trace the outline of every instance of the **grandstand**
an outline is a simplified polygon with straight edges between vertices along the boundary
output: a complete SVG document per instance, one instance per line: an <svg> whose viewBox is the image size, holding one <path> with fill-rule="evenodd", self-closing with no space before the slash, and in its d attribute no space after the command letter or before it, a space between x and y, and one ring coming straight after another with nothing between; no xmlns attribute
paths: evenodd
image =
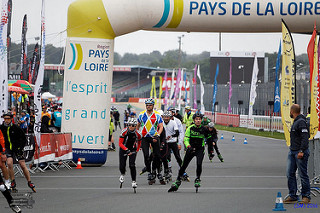
<svg viewBox="0 0 320 213"><path fill-rule="evenodd" d="M128 101L129 97L137 97L144 98L150 96L151 82L152 78L152 71L163 71L166 69L134 65L114 65L113 79L112 92L112 97L115 97L116 101L119 102ZM157 77L156 82L157 88L159 85L159 80Z"/></svg>

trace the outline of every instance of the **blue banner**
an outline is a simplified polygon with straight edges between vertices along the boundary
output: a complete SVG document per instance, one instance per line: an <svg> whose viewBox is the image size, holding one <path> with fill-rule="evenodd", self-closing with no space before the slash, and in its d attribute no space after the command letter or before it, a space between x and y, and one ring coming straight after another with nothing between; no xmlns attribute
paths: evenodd
<svg viewBox="0 0 320 213"><path fill-rule="evenodd" d="M274 99L274 107L273 112L275 113L280 112L280 89L279 84L278 71L280 67L281 50L281 40L280 42L279 49L276 63L275 76L275 82Z"/></svg>
<svg viewBox="0 0 320 213"><path fill-rule="evenodd" d="M219 64L217 64L215 77L213 91L213 98L212 109L212 113L214 113L216 98L218 88L217 85L217 77L219 73Z"/></svg>
<svg viewBox="0 0 320 213"><path fill-rule="evenodd" d="M183 80L185 85L184 84L185 92L185 101L184 99L185 103L185 106L188 105L187 102L188 101L187 98L187 87L186 89L187 85L187 79L186 81L187 77L186 72L184 72Z"/></svg>

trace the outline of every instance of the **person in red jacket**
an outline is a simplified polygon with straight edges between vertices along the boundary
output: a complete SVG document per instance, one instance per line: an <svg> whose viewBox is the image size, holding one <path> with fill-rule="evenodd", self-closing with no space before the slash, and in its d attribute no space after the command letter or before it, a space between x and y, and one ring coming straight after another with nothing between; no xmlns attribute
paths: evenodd
<svg viewBox="0 0 320 213"><path fill-rule="evenodd" d="M10 189L11 185L11 183L9 179L9 175L8 170L6 166L6 160L7 160L5 152L5 141L1 129L0 131L0 167L4 178L4 182L5 182L7 188Z"/></svg>
<svg viewBox="0 0 320 213"><path fill-rule="evenodd" d="M136 169L135 162L137 153L140 149L142 136L136 128L137 124L137 120L134 118L129 118L128 122L128 126L122 130L122 131L119 138L119 167L121 175L119 179L120 183L120 188L122 188L122 185L124 181L124 177L126 169L126 164L127 158L129 155L129 165L131 176L132 182L132 186L134 189L137 188L136 177Z"/></svg>

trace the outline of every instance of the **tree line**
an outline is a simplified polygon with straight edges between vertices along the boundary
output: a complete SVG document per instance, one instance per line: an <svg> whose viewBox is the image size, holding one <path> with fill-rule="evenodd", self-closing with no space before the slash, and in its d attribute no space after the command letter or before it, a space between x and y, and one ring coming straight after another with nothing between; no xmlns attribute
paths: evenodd
<svg viewBox="0 0 320 213"><path fill-rule="evenodd" d="M162 54L158 51L154 51L150 53L137 54L133 53L125 53L123 56L115 52L114 55L114 65L137 65L153 67L170 68L178 68L179 56L179 50L177 49L175 50L168 50ZM200 65L201 69L200 69L202 78L204 82L208 83L210 72L215 72L215 70L210 70L210 52L204 51L199 54L188 54L185 52L181 52L181 67L185 68L189 71L193 71L195 64ZM51 44L47 44L46 49L45 64L60 64L63 54L64 48L60 47L56 47ZM12 43L11 47L9 50L9 62L19 64L21 60L21 43ZM266 53L265 55L268 59L269 69L275 68L276 64L277 56L277 52L272 53ZM301 64L306 65L310 62L308 62L307 54L303 54L296 57L296 64ZM27 53L28 58L31 58L33 53L35 44L29 44L27 48Z"/></svg>

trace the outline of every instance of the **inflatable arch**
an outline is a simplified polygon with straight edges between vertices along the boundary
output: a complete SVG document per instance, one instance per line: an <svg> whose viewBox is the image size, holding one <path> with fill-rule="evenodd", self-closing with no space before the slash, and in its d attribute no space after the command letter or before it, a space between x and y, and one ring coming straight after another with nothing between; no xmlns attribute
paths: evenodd
<svg viewBox="0 0 320 213"><path fill-rule="evenodd" d="M63 132L72 132L72 136L74 159L82 158L85 163L101 165L105 163L107 155L110 101L111 97L114 47L114 37L140 30L202 32L281 32L281 18L285 20L292 32L307 33L313 31L313 26L320 14L320 1L311 0L307 1L287 0L186 0L77 0L69 6L68 15L68 35L66 47L64 86L64 98L62 128Z"/></svg>

